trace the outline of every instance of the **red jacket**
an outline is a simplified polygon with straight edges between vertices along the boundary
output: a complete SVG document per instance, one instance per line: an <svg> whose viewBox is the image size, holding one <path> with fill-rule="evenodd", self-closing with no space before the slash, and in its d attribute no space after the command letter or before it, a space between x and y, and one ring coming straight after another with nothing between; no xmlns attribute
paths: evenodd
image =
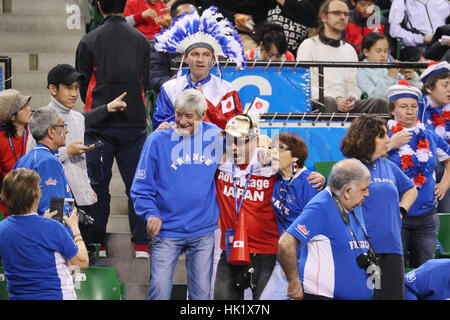
<svg viewBox="0 0 450 320"><path fill-rule="evenodd" d="M144 19L142 16L142 12L150 8L156 11L159 16L167 13L160 10L165 9L166 5L163 1L159 1L156 5L152 5L145 0L128 0L126 6L124 10L123 15L125 17L132 15L136 23L135 27L149 39L153 39L154 35L159 33L161 29L161 26L155 22L153 18L148 18Z"/></svg>
<svg viewBox="0 0 450 320"><path fill-rule="evenodd" d="M389 28L387 19L381 15L373 16L366 18L361 17L355 10L351 10L351 14L346 28L346 40L359 52L363 37L367 34L373 32L377 32L388 36L388 32Z"/></svg>

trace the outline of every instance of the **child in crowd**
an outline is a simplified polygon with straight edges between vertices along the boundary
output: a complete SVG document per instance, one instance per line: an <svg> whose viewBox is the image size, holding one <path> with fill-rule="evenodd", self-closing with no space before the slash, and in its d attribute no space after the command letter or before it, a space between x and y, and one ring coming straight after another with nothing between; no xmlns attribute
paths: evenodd
<svg viewBox="0 0 450 320"><path fill-rule="evenodd" d="M294 56L288 49L287 43L284 31L282 27L273 23L266 22L257 30L256 34L256 38L258 45L258 47L249 50L244 54L248 59L257 60L265 60L280 61L282 60L291 61L295 60Z"/></svg>
<svg viewBox="0 0 450 320"><path fill-rule="evenodd" d="M412 69L386 68L360 68L357 72L357 83L360 89L367 94L369 98L374 97L382 97L386 98L386 92L388 88L396 83L400 80L407 80L411 86L420 87L418 74ZM364 36L361 47L361 52L365 57L363 61L372 62L392 62L394 61L389 54L389 44L385 35L376 32L372 32Z"/></svg>

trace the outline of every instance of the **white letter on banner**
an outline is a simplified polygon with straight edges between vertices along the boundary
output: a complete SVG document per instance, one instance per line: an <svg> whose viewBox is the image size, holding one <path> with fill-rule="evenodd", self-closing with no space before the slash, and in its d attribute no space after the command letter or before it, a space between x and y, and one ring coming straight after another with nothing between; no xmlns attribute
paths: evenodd
<svg viewBox="0 0 450 320"><path fill-rule="evenodd" d="M271 96L272 94L272 88L270 82L264 78L260 76L242 76L244 77L239 77L235 79L232 83L232 86L238 91L244 87L248 85L253 85L257 87L259 89L260 95L265 96ZM246 112L249 107L251 103L247 103L244 107L244 113L247 113Z"/></svg>

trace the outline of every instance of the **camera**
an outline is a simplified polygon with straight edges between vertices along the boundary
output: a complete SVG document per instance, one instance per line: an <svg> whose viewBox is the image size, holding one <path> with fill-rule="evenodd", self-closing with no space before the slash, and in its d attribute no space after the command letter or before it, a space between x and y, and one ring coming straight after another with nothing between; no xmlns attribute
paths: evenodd
<svg viewBox="0 0 450 320"><path fill-rule="evenodd" d="M368 252L360 254L356 259L357 263L360 268L365 269L368 273L372 273L378 268L374 268L379 265L379 261L371 247L368 251Z"/></svg>
<svg viewBox="0 0 450 320"><path fill-rule="evenodd" d="M80 224L87 227L93 225L94 221L94 219L84 211L80 209L77 210L78 215L79 223Z"/></svg>

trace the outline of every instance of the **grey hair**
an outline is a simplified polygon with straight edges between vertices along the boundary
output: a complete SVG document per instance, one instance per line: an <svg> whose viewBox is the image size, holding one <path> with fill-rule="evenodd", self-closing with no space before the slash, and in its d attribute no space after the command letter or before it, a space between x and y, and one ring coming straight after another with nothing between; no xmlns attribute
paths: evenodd
<svg viewBox="0 0 450 320"><path fill-rule="evenodd" d="M193 110L198 114L196 115L202 116L207 109L207 104L206 100L201 92L195 89L187 89L180 94L177 98L174 103L174 107L176 111L189 111Z"/></svg>
<svg viewBox="0 0 450 320"><path fill-rule="evenodd" d="M372 178L367 167L359 160L354 158L349 159L345 159L338 162L333 166L330 173L328 185L332 193L339 195L342 189L350 185L354 186L365 180Z"/></svg>
<svg viewBox="0 0 450 320"><path fill-rule="evenodd" d="M48 128L54 127L58 125L59 116L58 112L46 107L38 109L34 112L32 116L29 124L30 132L35 140L39 141L45 138L48 132Z"/></svg>

